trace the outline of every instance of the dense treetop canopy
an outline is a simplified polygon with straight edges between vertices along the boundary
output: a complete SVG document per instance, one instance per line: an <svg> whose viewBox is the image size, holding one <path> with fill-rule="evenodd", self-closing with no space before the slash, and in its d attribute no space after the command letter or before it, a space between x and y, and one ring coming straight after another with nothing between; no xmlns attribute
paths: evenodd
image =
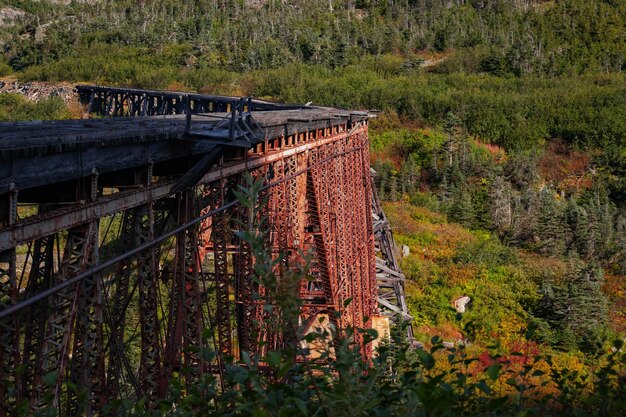
<svg viewBox="0 0 626 417"><path fill-rule="evenodd" d="M500 0L311 0L275 1L210 0L206 1L156 0L133 1L95 0L91 1L3 0L0 4L20 8L28 13L15 24L4 28L6 55L14 69L21 70L33 65L83 53L96 43L143 47L154 49L177 46L185 54L180 64L219 67L237 71L275 67L291 62L301 62L336 67L355 62L361 56L394 53L404 56L410 66L418 51L470 50L475 60L466 64L468 71L479 70L496 74L577 74L593 72L618 72L626 69L626 3L616 0L561 0L557 1L525 0L508 1Z"/></svg>

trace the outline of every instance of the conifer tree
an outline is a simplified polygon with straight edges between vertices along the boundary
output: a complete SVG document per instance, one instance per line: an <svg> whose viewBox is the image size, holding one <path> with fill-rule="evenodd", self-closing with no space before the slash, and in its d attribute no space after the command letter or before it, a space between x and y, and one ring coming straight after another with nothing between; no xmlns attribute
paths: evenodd
<svg viewBox="0 0 626 417"><path fill-rule="evenodd" d="M546 321L552 330L552 342L557 346L566 350L577 347L585 352L592 353L598 351L601 347L601 343L606 333L606 326L608 307L606 295L602 292L603 278L603 270L596 265L586 264L574 255L568 259L568 270L565 283L557 284L550 282L543 283L542 291L542 297L534 312L535 316Z"/></svg>
<svg viewBox="0 0 626 417"><path fill-rule="evenodd" d="M601 344L606 332L606 323L608 315L608 305L606 295L601 291L604 283L603 272L599 266L592 264L584 264L579 262L572 265L571 276L569 286L570 312L568 319L569 326L579 339L579 348L586 352L593 352L601 348Z"/></svg>
<svg viewBox="0 0 626 417"><path fill-rule="evenodd" d="M568 205L566 211L566 217L567 223L570 229L570 234L571 238L568 242L568 252L573 253L581 254L585 255L587 252L590 230L589 229L589 221L587 213L584 207L579 206L574 198L569 198Z"/></svg>
<svg viewBox="0 0 626 417"><path fill-rule="evenodd" d="M507 232L511 226L513 213L511 198L511 187L509 182L508 182L501 176L496 175L491 184L489 195L490 205L490 216L495 229L501 234Z"/></svg>
<svg viewBox="0 0 626 417"><path fill-rule="evenodd" d="M461 224L469 228L475 227L476 215L472 200L471 194L465 187L461 186L454 189L452 197L452 203L449 211L449 215L452 220Z"/></svg>
<svg viewBox="0 0 626 417"><path fill-rule="evenodd" d="M385 167L381 165L376 171L377 171L379 179L379 195L381 200L385 200L387 198L387 194L386 192L388 184L388 172L386 168L385 170Z"/></svg>
<svg viewBox="0 0 626 417"><path fill-rule="evenodd" d="M560 255L564 252L566 236L566 231L563 225L564 221L563 210L560 204L556 200L553 192L545 187L539 194L539 208L537 228L537 234L540 240L540 251L552 256Z"/></svg>
<svg viewBox="0 0 626 417"><path fill-rule="evenodd" d="M398 180L397 175L395 172L391 172L389 178L389 199L392 201L397 201L398 199Z"/></svg>
<svg viewBox="0 0 626 417"><path fill-rule="evenodd" d="M619 215L616 221L616 251L615 260L618 266L618 272L622 274L626 274L626 219L623 215Z"/></svg>

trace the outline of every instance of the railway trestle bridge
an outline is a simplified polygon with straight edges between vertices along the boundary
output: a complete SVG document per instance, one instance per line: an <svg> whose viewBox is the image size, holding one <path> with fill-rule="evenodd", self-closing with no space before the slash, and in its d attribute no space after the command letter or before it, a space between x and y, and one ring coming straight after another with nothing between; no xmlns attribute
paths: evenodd
<svg viewBox="0 0 626 417"><path fill-rule="evenodd" d="M282 334L254 332L255 325L269 319L260 299L269 290L254 280L251 249L238 232L258 220L264 233L266 249L286 265L302 264L304 254L310 254L310 278L297 285L292 296L300 298L303 323L325 313L340 326L371 327L374 320L399 315L409 319L404 294L404 277L398 267L391 232L375 192L369 160L368 114L323 107L283 105L241 98L89 86L77 86L77 93L88 111L104 117L81 120L0 123L0 417L17 415L18 408L56 407L60 415L78 415L79 398L66 388L69 382L86 392L84 415L96 414L110 398L140 398L155 402L165 394L171 375L184 367L200 373L200 362L186 346L202 347L206 340L203 329L212 328L216 359L204 371L221 372L224 358L246 351L259 356L286 343ZM236 200L237 186L245 186L247 177L263 181L263 205L257 219L250 219L250 208ZM372 354L371 344L361 344L364 358ZM277 268L278 278L287 268Z"/></svg>

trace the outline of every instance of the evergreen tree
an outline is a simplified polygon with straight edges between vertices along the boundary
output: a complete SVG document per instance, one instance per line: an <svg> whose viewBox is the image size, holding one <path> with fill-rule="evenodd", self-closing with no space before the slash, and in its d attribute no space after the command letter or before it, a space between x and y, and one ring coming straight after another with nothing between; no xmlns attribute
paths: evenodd
<svg viewBox="0 0 626 417"><path fill-rule="evenodd" d="M513 212L511 190L510 183L501 176L496 175L491 183L489 196L490 206L490 213L492 224L499 234L507 233L513 222Z"/></svg>
<svg viewBox="0 0 626 417"><path fill-rule="evenodd" d="M389 179L389 174L388 170L386 166L382 164L375 164L375 171L377 172L379 196L381 200L385 200L387 197L387 190Z"/></svg>
<svg viewBox="0 0 626 417"><path fill-rule="evenodd" d="M544 320L550 327L552 332L547 334L555 345L565 350L569 350L575 347L592 354L602 348L602 341L606 335L607 327L608 302L606 296L602 291L603 279L602 269L595 265L588 265L574 257L570 257L566 282L562 284L547 282L542 287L542 298L535 309L533 314L538 318Z"/></svg>
<svg viewBox="0 0 626 417"><path fill-rule="evenodd" d="M570 309L570 303L569 294L566 286L556 285L551 282L544 282L540 292L542 296L533 313L535 317L539 319L539 323L543 323L547 324L547 329L542 329L541 333L536 335L540 342L549 343L562 349L569 350L576 347L576 342L574 334L568 327L568 317Z"/></svg>
<svg viewBox="0 0 626 417"><path fill-rule="evenodd" d="M411 155L409 155L408 159L402 166L400 173L402 179L401 184L401 188L403 193L412 194L417 191L418 186L420 177L420 165L416 162L416 158Z"/></svg>
<svg viewBox="0 0 626 417"><path fill-rule="evenodd" d="M577 204L576 200L573 197L569 199L566 214L567 223L570 229L571 238L568 243L568 252L579 254L586 256L589 245L590 238L589 219L585 209Z"/></svg>
<svg viewBox="0 0 626 417"><path fill-rule="evenodd" d="M401 195L406 195L408 191L408 177L407 168L406 170L407 163L404 163L398 173L397 172L398 182L398 186L400 194Z"/></svg>
<svg viewBox="0 0 626 417"><path fill-rule="evenodd" d="M539 192L539 208L537 228L536 232L539 239L539 250L551 256L556 256L564 253L566 237L566 230L564 226L563 206L556 200L553 192L546 188Z"/></svg>
<svg viewBox="0 0 626 417"><path fill-rule="evenodd" d="M449 210L448 215L450 219L463 225L469 228L475 227L476 217L475 211L472 200L471 194L464 186L454 188L452 195L452 203Z"/></svg>
<svg viewBox="0 0 626 417"><path fill-rule="evenodd" d="M524 220L526 216L526 209L523 203L522 196L518 194L512 197L511 202L511 223L509 232L503 236L505 243L516 246L523 246L524 242L528 239L534 229L534 225L526 222Z"/></svg>
<svg viewBox="0 0 626 417"><path fill-rule="evenodd" d="M578 345L583 352L594 352L600 349L606 334L606 325L608 314L608 304L606 296L602 291L604 281L602 269L596 265L578 263L573 266L569 285L570 313L568 317L569 327L579 340Z"/></svg>
<svg viewBox="0 0 626 417"><path fill-rule="evenodd" d="M626 218L620 214L616 221L616 233L617 237L616 242L616 251L615 260L618 267L618 272L622 274L626 274Z"/></svg>
<svg viewBox="0 0 626 417"><path fill-rule="evenodd" d="M598 241L599 236L598 229L597 208L593 205L588 206L587 215L587 223L586 227L588 228L587 238L585 242L582 254L584 259L588 260L597 259L598 257Z"/></svg>
<svg viewBox="0 0 626 417"><path fill-rule="evenodd" d="M398 199L398 177L396 172L392 171L389 175L389 197L390 201L397 201Z"/></svg>
<svg viewBox="0 0 626 417"><path fill-rule="evenodd" d="M615 239L614 231L615 225L615 215L613 206L609 200L606 192L601 192L600 190L596 190L592 204L595 214L596 223L595 224L594 230L596 237L597 254L598 258L606 258L611 253Z"/></svg>

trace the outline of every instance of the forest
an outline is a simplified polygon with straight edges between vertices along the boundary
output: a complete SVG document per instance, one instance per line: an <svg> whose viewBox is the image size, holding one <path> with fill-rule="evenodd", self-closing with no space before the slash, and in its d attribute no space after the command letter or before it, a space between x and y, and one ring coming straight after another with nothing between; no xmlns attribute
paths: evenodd
<svg viewBox="0 0 626 417"><path fill-rule="evenodd" d="M377 173L377 185L400 246L410 249L401 264L407 277L408 301L417 338L432 350L418 353L389 346L369 371L339 362L332 365L352 376L359 372L377 393L378 403L353 415L474 415L536 415L547 409L579 415L619 415L626 407L617 387L623 391L625 358L618 342L626 337L626 2L619 0L162 0L94 0L88 1L0 0L0 10L20 10L16 17L0 19L0 76L24 81L75 82L232 95L247 95L271 100L372 110L377 116L370 124L372 164ZM256 390L265 383L293 402L291 408L244 400L235 388L229 395L240 415L283 415L299 408L299 415L314 415L312 405L319 401L317 412L330 416L317 392L303 399L251 373L230 382ZM71 113L60 99L50 98L34 105L18 95L1 94L0 121L70 117ZM341 405L352 379L321 387L325 400ZM447 358L441 348L441 340L460 342L464 347ZM466 313L458 315L452 304L461 295L472 298ZM299 368L292 372L311 384L326 384ZM385 375L385 361L399 361L402 368ZM437 409L442 398L450 400L450 409ZM390 407L392 393L405 408ZM343 360L354 360L348 346Z"/></svg>

